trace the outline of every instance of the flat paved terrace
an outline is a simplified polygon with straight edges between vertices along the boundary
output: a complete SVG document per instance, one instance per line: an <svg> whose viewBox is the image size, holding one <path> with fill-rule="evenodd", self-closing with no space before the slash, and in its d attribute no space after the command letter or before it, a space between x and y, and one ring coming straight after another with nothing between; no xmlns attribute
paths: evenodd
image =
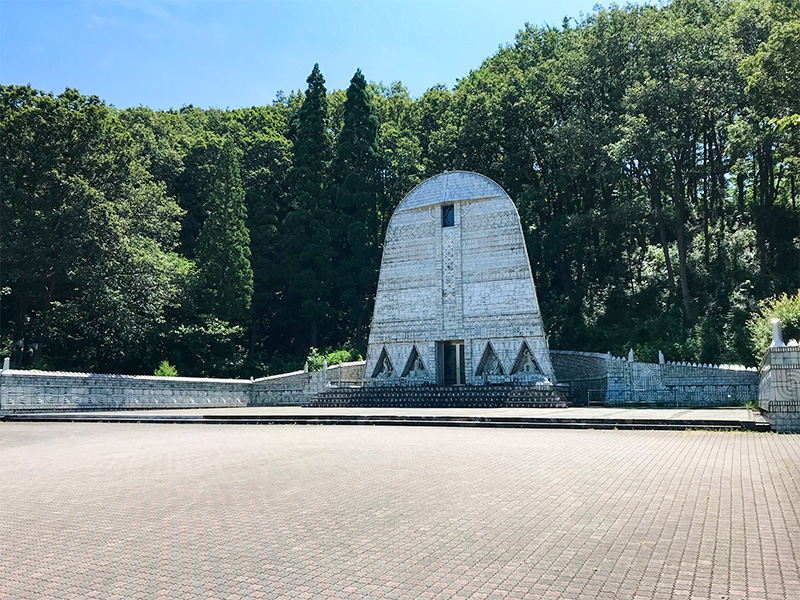
<svg viewBox="0 0 800 600"><path fill-rule="evenodd" d="M226 423L273 424L278 423L299 424L428 425L470 427L518 427L644 429L722 429L769 430L769 422L757 412L739 408L640 408L604 407L539 408L363 408L359 407L329 408L288 406L284 407L244 407L180 409L112 410L64 412L16 413L0 415L0 420L81 421L119 422L144 421L167 423Z"/></svg>
<svg viewBox="0 0 800 600"><path fill-rule="evenodd" d="M186 425L143 423L0 422L0 598L190 599L197 598L445 598L766 599L797 598L800 585L800 436L750 432L390 427L353 427Z"/></svg>

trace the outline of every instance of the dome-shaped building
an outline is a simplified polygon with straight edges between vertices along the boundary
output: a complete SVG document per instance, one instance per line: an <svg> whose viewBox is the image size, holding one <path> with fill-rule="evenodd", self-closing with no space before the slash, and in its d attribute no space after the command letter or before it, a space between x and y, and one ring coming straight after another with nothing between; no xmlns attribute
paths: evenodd
<svg viewBox="0 0 800 600"><path fill-rule="evenodd" d="M393 385L423 383L442 385L501 383L555 384L554 375L519 217L513 201L497 183L475 172L453 171L434 176L417 186L402 200L392 216L387 229L365 367L365 378L367 385Z"/></svg>

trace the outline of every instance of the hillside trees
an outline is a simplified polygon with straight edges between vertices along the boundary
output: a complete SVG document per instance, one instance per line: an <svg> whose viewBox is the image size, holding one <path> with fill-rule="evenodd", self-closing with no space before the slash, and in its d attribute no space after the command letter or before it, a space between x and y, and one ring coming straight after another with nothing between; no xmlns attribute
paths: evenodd
<svg viewBox="0 0 800 600"><path fill-rule="evenodd" d="M245 196L242 186L236 150L231 140L225 140L209 194L207 209L208 213L197 240L197 260L203 300L202 305L209 313L229 322L241 322L248 317L253 291L253 273L250 263L250 236L245 224L246 219Z"/></svg>
<svg viewBox="0 0 800 600"><path fill-rule="evenodd" d="M747 356L743 324L757 297L797 285L796 210L791 202L794 128L790 124L780 131L770 124L780 113L773 105L757 103L756 92L791 99L780 84L763 85L755 74L745 97L743 73L750 73L760 61L780 60L761 81L789 80L795 53L770 50L770 37L778 49L792 41L773 37L797 19L793 2L733 2L717 4L700 0L679 0L662 8L634 6L597 11L573 28L526 28L519 33L514 45L503 48L456 86L450 111L458 129L454 146L456 167L477 170L495 178L516 200L524 226L544 312L553 347L588 347L621 352L626 343L654 356L657 347L680 356L695 356L707 361Z"/></svg>
<svg viewBox="0 0 800 600"><path fill-rule="evenodd" d="M675 0L667 5L604 8L558 27L528 25L451 89L437 84L415 99L401 83L370 83L357 71L348 90L327 91L318 65L307 79L308 89L280 95L272 105L232 110L185 108L158 112L142 107L118 111L71 89L57 97L20 86L2 87L0 121L1 249L0 344L37 344L53 366L150 372L166 357L184 374L254 374L301 366L310 346L332 349L350 343L363 350L385 228L394 207L421 179L449 169L472 169L495 179L514 198L520 215L551 347L622 352L633 346L638 356L717 362L753 361L745 324L761 300L799 289L800 137L799 103L800 5L794 0ZM238 268L210 270L210 251L236 251ZM221 189L236 189L237 209L220 213ZM252 301L247 309L246 274L246 232L249 236ZM235 214L237 225L229 230L218 219Z"/></svg>
<svg viewBox="0 0 800 600"><path fill-rule="evenodd" d="M153 180L140 160L140 150L115 114L96 97L85 97L70 88L58 96L37 92L26 86L1 86L0 91L0 196L2 203L2 286L10 292L4 303L4 313L12 325L12 340L27 347L43 349L51 363L68 368L104 368L124 371L135 368L146 349L146 341L176 293L176 275L185 269L185 260L175 253L181 208L165 194L164 185Z"/></svg>
<svg viewBox="0 0 800 600"><path fill-rule="evenodd" d="M277 297L282 282L280 236L280 224L286 213L284 190L287 174L291 165L291 144L283 133L286 127L286 121L283 115L272 107L255 107L238 111L237 119L242 125L246 134L242 141L241 169L247 209L246 227L250 233L251 263L253 274L253 294L248 349L249 357L281 347L270 326L277 316Z"/></svg>

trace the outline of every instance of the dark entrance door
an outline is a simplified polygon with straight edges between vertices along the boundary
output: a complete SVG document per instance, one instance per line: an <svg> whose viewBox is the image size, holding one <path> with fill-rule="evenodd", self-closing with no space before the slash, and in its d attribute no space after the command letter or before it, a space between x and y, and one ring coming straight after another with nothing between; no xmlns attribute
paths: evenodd
<svg viewBox="0 0 800 600"><path fill-rule="evenodd" d="M444 342L440 343L440 363L442 366L442 381L443 385L459 385L465 383L464 356L464 345L462 341L457 341L453 342Z"/></svg>

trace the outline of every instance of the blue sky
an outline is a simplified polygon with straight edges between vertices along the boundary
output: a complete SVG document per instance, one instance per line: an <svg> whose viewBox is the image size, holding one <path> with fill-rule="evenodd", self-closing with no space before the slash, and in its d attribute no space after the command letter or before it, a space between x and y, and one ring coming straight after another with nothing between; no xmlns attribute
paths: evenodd
<svg viewBox="0 0 800 600"><path fill-rule="evenodd" d="M580 13L591 13L595 0L538 1L502 0L480 2L471 0L337 0L186 1L110 0L0 0L0 84L25 84L58 94L66 87L75 87L85 94L95 94L120 108L143 105L157 109L178 108L184 105L226 108L270 104L279 90L304 89L313 64L318 61L330 89L345 88L359 66L369 81L402 81L416 98L438 82L451 87L502 45L510 42L525 23L560 25L565 15L580 20Z"/></svg>

